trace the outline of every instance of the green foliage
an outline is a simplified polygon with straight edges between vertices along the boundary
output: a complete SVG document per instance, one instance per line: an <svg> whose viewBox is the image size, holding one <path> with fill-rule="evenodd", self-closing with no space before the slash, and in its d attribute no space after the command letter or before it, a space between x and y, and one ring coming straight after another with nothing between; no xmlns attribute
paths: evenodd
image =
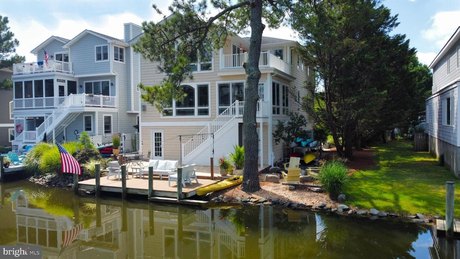
<svg viewBox="0 0 460 259"><path fill-rule="evenodd" d="M24 61L26 57L21 57L15 54L16 48L19 44L18 40L14 38L14 33L10 31L10 29L8 26L9 21L8 17L0 15L0 36L1 34L0 41L0 68L7 67L12 67L12 63L19 63Z"/></svg>
<svg viewBox="0 0 460 259"><path fill-rule="evenodd" d="M243 146L235 145L234 147L234 151L229 156L234 165L237 170L243 169L244 165L245 158L244 153L244 148Z"/></svg>
<svg viewBox="0 0 460 259"><path fill-rule="evenodd" d="M1 83L0 81L0 89L11 89L13 88L13 84L12 80L7 78L8 79L4 79Z"/></svg>
<svg viewBox="0 0 460 259"><path fill-rule="evenodd" d="M219 167L222 169L226 170L231 166L231 162L226 157L223 157L219 158Z"/></svg>
<svg viewBox="0 0 460 259"><path fill-rule="evenodd" d="M289 112L289 119L286 123L279 120L278 121L273 135L276 145L282 140L288 144L294 141L297 137L307 137L307 132L305 128L307 124L307 120L302 114L293 112Z"/></svg>
<svg viewBox="0 0 460 259"><path fill-rule="evenodd" d="M432 156L427 152L414 152L412 143L408 141L393 141L386 144L377 146L374 150L374 155L377 166L372 168L356 171L351 175L349 184L346 191L348 201L351 205L367 209L374 208L398 213L409 214L421 213L427 215L445 215L445 200L446 194L445 181L455 181L455 192L457 196L460 191L460 180L453 175L447 168L440 167L436 158ZM460 219L460 206L455 206L455 217Z"/></svg>
<svg viewBox="0 0 460 259"><path fill-rule="evenodd" d="M326 163L321 167L319 175L319 179L322 186L330 195L332 198L336 199L339 194L344 190L349 179L347 174L348 170L346 166L341 162L334 160Z"/></svg>
<svg viewBox="0 0 460 259"><path fill-rule="evenodd" d="M101 168L100 166L101 169L106 167L107 163L105 159L98 160L94 159L92 159L87 162L88 163L83 164L84 171L89 174L92 179L93 177L94 179L96 170L95 168L96 164L100 164Z"/></svg>
<svg viewBox="0 0 460 259"><path fill-rule="evenodd" d="M101 157L100 153L94 145L91 140L87 132L82 132L80 136L79 143L78 141L79 148L75 153L75 157L78 162L82 165L93 159L99 160ZM69 153L71 152L68 149Z"/></svg>
<svg viewBox="0 0 460 259"><path fill-rule="evenodd" d="M112 137L112 142L113 148L118 149L121 143L120 136L118 134L114 134Z"/></svg>
<svg viewBox="0 0 460 259"><path fill-rule="evenodd" d="M57 146L43 142L40 142L32 148L30 152L26 156L23 162L27 171L37 174L45 174L49 173L56 174L61 172L61 166L60 155ZM77 142L67 142L62 145L66 150L70 154L74 154L81 149L81 144Z"/></svg>
<svg viewBox="0 0 460 259"><path fill-rule="evenodd" d="M37 174L43 174L47 172L40 171L39 167L40 165L40 160L41 158L45 153L53 148L53 145L48 143L43 142L39 142L41 143L36 144L27 154L23 161L26 171Z"/></svg>

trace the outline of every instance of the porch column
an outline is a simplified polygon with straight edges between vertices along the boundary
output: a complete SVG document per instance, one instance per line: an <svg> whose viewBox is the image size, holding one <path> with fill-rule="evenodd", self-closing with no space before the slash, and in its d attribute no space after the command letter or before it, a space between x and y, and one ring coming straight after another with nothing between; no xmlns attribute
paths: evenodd
<svg viewBox="0 0 460 259"><path fill-rule="evenodd" d="M259 125L259 147L260 161L259 159L260 164L260 168L263 168L264 155L263 144L264 140L263 133L263 119L261 118Z"/></svg>
<svg viewBox="0 0 460 259"><path fill-rule="evenodd" d="M268 133L267 132L268 138L268 151L267 149L268 155L268 162L272 167L273 165L273 158L274 160L273 153L273 128L272 130L273 124L273 107L272 109L273 104L272 99L273 99L272 92L272 75L268 73L267 78L267 83L266 94L267 98L266 99L268 103Z"/></svg>

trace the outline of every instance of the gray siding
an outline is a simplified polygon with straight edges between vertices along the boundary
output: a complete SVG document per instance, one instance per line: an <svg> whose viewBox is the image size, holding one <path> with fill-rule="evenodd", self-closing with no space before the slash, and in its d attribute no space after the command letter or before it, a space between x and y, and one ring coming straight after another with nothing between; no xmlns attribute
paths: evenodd
<svg viewBox="0 0 460 259"><path fill-rule="evenodd" d="M95 57L95 46L100 45L108 45L107 41L91 34L86 34L77 42L70 46L70 61L73 65L73 71L76 76L80 75L110 73L110 63L112 59L113 51L109 45L108 52L109 50L109 60L106 61L96 62Z"/></svg>
<svg viewBox="0 0 460 259"><path fill-rule="evenodd" d="M443 57L433 69L433 84L432 93L434 94L453 83L455 81L460 80L460 58L459 54L460 50L460 42L456 42L455 46ZM448 73L448 63L450 63L450 70Z"/></svg>

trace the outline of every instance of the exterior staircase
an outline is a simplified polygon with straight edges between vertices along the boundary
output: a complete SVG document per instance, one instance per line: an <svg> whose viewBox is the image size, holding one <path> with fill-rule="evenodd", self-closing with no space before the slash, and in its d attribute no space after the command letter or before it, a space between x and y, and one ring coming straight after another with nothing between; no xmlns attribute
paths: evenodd
<svg viewBox="0 0 460 259"><path fill-rule="evenodd" d="M35 131L24 131L15 138L14 145L20 147L25 144L35 144L39 142L44 140L46 134L48 142L52 140L53 129L55 136L63 132L64 128L69 124L84 110L83 108L85 105L85 94L77 94L73 95L66 96L61 104L57 107L53 111Z"/></svg>

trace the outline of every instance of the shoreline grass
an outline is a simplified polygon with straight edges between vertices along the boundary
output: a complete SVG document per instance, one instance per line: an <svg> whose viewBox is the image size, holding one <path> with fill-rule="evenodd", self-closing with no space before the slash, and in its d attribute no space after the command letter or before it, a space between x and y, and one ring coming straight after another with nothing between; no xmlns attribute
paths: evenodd
<svg viewBox="0 0 460 259"><path fill-rule="evenodd" d="M349 204L358 207L367 209L374 208L381 210L403 214L410 214L421 213L427 215L433 215L445 216L445 181L455 181L455 217L460 219L460 180L456 178L447 168L439 166L438 161L427 152L415 152L412 148L412 143L405 141L394 141L389 143L373 148L375 156L376 168L357 171L350 177L349 184L346 190Z"/></svg>

